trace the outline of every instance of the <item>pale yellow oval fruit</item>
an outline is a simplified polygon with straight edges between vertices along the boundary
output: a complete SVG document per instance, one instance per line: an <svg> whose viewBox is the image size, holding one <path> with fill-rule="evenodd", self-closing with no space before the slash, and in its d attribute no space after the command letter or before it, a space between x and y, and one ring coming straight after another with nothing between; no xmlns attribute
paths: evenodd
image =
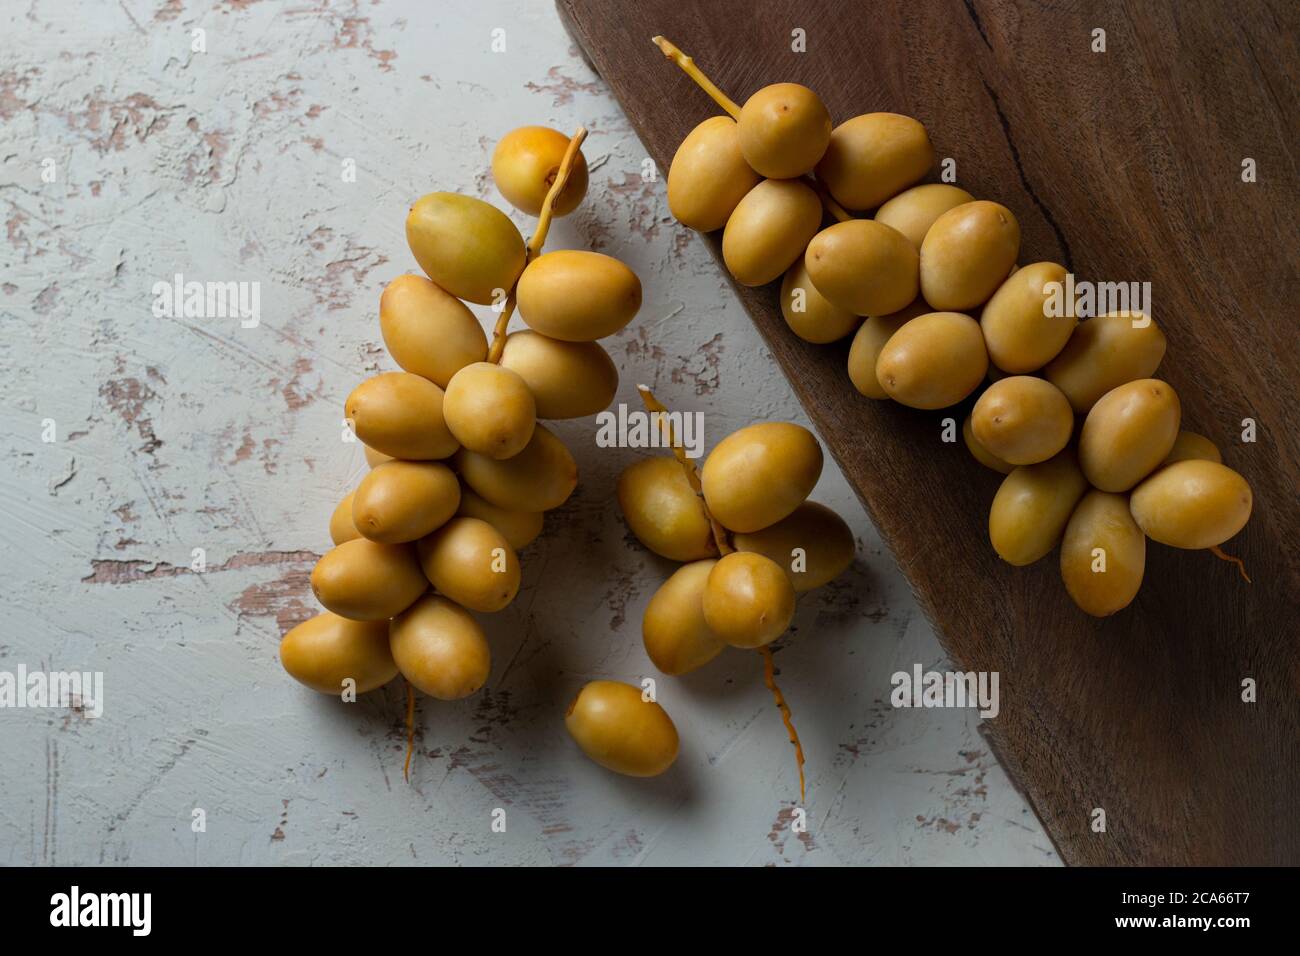
<svg viewBox="0 0 1300 956"><path fill-rule="evenodd" d="M737 122L739 146L748 165L760 175L773 179L791 179L811 172L824 155L831 136L832 125L829 112L819 97L810 89L799 84L784 82L765 86L750 96L742 108Z"/></svg>
<svg viewBox="0 0 1300 956"><path fill-rule="evenodd" d="M1104 491L1121 492L1129 490L1159 466L1172 449L1178 434L1181 415L1180 401L1173 388L1166 383L1155 379L1140 379L1117 387L1099 399L1089 412L1080 432L1078 453L1083 472L1091 484Z"/></svg>
<svg viewBox="0 0 1300 956"><path fill-rule="evenodd" d="M890 398L876 376L877 360L885 345L895 332L910 320L930 311L929 305L919 298L906 308L888 315L869 317L859 328L851 344L847 364L850 380L859 393L876 400L886 400Z"/></svg>
<svg viewBox="0 0 1300 956"><path fill-rule="evenodd" d="M363 693L382 687L395 677L398 671L389 649L387 621L353 621L326 611L299 624L283 636L279 650L282 665L288 674L311 689L324 694L339 695L350 689Z"/></svg>
<svg viewBox="0 0 1300 956"><path fill-rule="evenodd" d="M920 249L920 284L923 297L937 310L968 311L984 304L1007 278L1016 261L1020 245L1020 227L1013 213L1004 206L990 201L978 200L955 207L941 215L927 233Z"/></svg>
<svg viewBox="0 0 1300 956"><path fill-rule="evenodd" d="M1145 567L1145 536L1131 516L1127 496L1093 490L1088 492L1077 505L1067 524L1061 544L1060 563L1062 578L1068 592L1080 609L1095 617L1109 616L1129 605L1140 589Z"/></svg>
<svg viewBox="0 0 1300 956"><path fill-rule="evenodd" d="M796 596L793 586L783 568L762 554L737 551L722 557L709 571L702 599L703 615L708 626L724 643L743 648L756 648L768 644L784 633L793 618Z"/></svg>
<svg viewBox="0 0 1300 956"><path fill-rule="evenodd" d="M397 668L408 681L420 691L440 700L456 700L472 695L486 683L491 669L490 648L481 626L465 609L442 595L430 593L421 598L405 612L393 620L389 628L389 644Z"/></svg>
<svg viewBox="0 0 1300 956"><path fill-rule="evenodd" d="M766 556L785 571L796 592L804 592L822 586L837 577L852 563L855 553L855 544L852 532L846 522L833 510L816 502L805 501L789 515L775 524L755 532L739 533L733 537L736 551L753 552Z"/></svg>
<svg viewBox="0 0 1300 956"><path fill-rule="evenodd" d="M715 658L727 646L709 627L703 616L703 595L709 572L717 562L713 559L703 559L681 566L662 584L651 598L644 612L642 624L643 643L649 658L660 671L670 675L681 675L697 669Z"/></svg>
<svg viewBox="0 0 1300 956"><path fill-rule="evenodd" d="M491 162L491 171L498 189L511 205L530 216L539 217L551 188L556 181L570 138L553 129L540 126L526 126L510 131L500 140L494 150ZM557 197L553 207L553 215L557 217L568 215L580 204L588 189L588 166L580 149L576 155L564 188Z"/></svg>
<svg viewBox="0 0 1300 956"><path fill-rule="evenodd" d="M635 316L642 303L642 286L636 274L620 260L595 252L572 250L557 250L540 256L530 263L519 280L517 291L518 310L523 321L536 331L551 338L574 342L595 340L618 332Z"/></svg>
<svg viewBox="0 0 1300 956"><path fill-rule="evenodd" d="M918 297L918 256L916 250L902 234L888 226L872 220L855 219L833 224L817 233L807 246L804 261L809 276L819 292L835 306L859 315L885 315L902 309Z"/></svg>
<svg viewBox="0 0 1300 956"><path fill-rule="evenodd" d="M1160 465L1168 465L1177 461L1198 459L1221 463L1223 459L1218 448L1206 437L1194 432L1186 430L1180 430L1172 448Z"/></svg>
<svg viewBox="0 0 1300 956"><path fill-rule="evenodd" d="M405 372L390 372L380 374L364 381L356 387L346 400L345 413L358 439L371 448L395 458L411 460L430 460L448 458L457 451L459 443L447 427L443 412L444 392L439 386L420 376Z"/></svg>
<svg viewBox="0 0 1300 956"><path fill-rule="evenodd" d="M1020 268L1004 281L983 308L980 319L990 359L996 367L1007 373L1017 374L1035 371L1048 363L1065 347L1078 322L1074 317L1047 315L1047 304L1052 297L1052 291L1045 287L1052 283L1064 284L1066 272L1063 266L1049 262L1039 262Z"/></svg>
<svg viewBox="0 0 1300 956"><path fill-rule="evenodd" d="M562 441L539 423L526 447L517 456L499 461L463 448L456 456L455 465L465 483L483 498L497 507L513 511L540 512L550 510L563 504L576 487L578 471L576 462Z"/></svg>
<svg viewBox="0 0 1300 956"><path fill-rule="evenodd" d="M529 443L536 425L536 407L532 393L520 375L511 370L489 362L478 362L461 369L448 384L444 398L443 411L447 427L464 448L494 459L508 459L519 453Z"/></svg>
<svg viewBox="0 0 1300 956"><path fill-rule="evenodd" d="M974 197L959 187L944 183L917 185L900 193L881 205L873 217L875 221L891 227L903 234L918 252L929 229L942 214L959 205L973 201Z"/></svg>
<svg viewBox="0 0 1300 956"><path fill-rule="evenodd" d="M544 518L543 513L504 509L490 503L468 487L463 487L458 515L475 518L485 521L497 529L517 552L535 540L543 530Z"/></svg>
<svg viewBox="0 0 1300 956"><path fill-rule="evenodd" d="M365 459L369 468L373 468L382 463L388 461L396 460L391 456L370 447L362 445Z"/></svg>
<svg viewBox="0 0 1300 956"><path fill-rule="evenodd" d="M754 424L737 430L722 440L708 456L702 470L702 488L708 510L724 527L734 532L756 531L774 524L794 511L807 497L817 483L823 464L823 453L815 437L804 427L790 423L771 422Z"/></svg>
<svg viewBox="0 0 1300 956"><path fill-rule="evenodd" d="M467 365L484 360L488 348L486 336L476 317L462 302L422 276L408 274L400 276L389 283L380 299L380 328L385 344L397 364L406 371L425 377L444 388L456 372Z"/></svg>
<svg viewBox="0 0 1300 956"><path fill-rule="evenodd" d="M346 495L332 513L329 523L329 532L333 545L339 545L346 541L359 537L360 533L354 525L352 515L352 506L356 490Z"/></svg>
<svg viewBox="0 0 1300 956"><path fill-rule="evenodd" d="M485 520L468 517L455 517L418 543L420 562L425 575L436 590L470 610L495 613L507 606L517 594L521 577L520 565L514 550L502 534Z"/></svg>
<svg viewBox="0 0 1300 956"><path fill-rule="evenodd" d="M700 499L693 490L676 458L661 455L636 461L625 469L618 480L617 495L620 507L630 529L640 542L655 553L675 561L693 561L717 554L709 522Z"/></svg>
<svg viewBox="0 0 1300 956"><path fill-rule="evenodd" d="M911 319L895 332L880 351L876 365L877 380L890 398L910 407L928 409L944 408L962 401L981 384L987 371L988 359L979 325L970 316L953 312L932 312Z"/></svg>
<svg viewBox="0 0 1300 956"><path fill-rule="evenodd" d="M1003 474L1009 474L1016 466L1000 459L979 443L973 431L971 418L968 414L963 424L962 434L969 451L978 462L986 467Z"/></svg>
<svg viewBox="0 0 1300 956"><path fill-rule="evenodd" d="M311 574L310 583L316 597L325 608L343 617L363 621L386 620L406 609L427 589L428 583L421 570L415 548L409 544L389 545L371 541L365 538L356 538L334 547L318 561Z"/></svg>
<svg viewBox="0 0 1300 956"><path fill-rule="evenodd" d="M778 278L802 255L809 242L817 232L822 218L822 206L814 190L804 182L797 180L764 180L750 190L740 201L726 223L722 245L724 261L731 275L744 286L761 286Z"/></svg>
<svg viewBox="0 0 1300 956"><path fill-rule="evenodd" d="M672 720L658 702L643 700L641 689L621 682L598 680L585 685L569 706L565 716L565 726L582 751L594 762L611 771L632 777L654 777L666 771L676 759L680 739Z"/></svg>
<svg viewBox="0 0 1300 956"><path fill-rule="evenodd" d="M1077 414L1086 414L1101 396L1118 386L1135 380L1151 377L1161 362L1166 348L1165 336L1148 315L1132 312L1116 312L1079 323L1062 351L1044 368L1045 377L1063 391Z"/></svg>
<svg viewBox="0 0 1300 956"><path fill-rule="evenodd" d="M853 117L834 128L824 156L815 169L817 178L825 184L835 200L850 210L864 210L874 208L923 178L933 165L934 151L924 126L913 117L878 111Z"/></svg>
<svg viewBox="0 0 1300 956"><path fill-rule="evenodd" d="M781 288L781 310L787 324L800 339L816 344L825 344L836 341L851 333L863 320L853 312L833 306L817 289L809 277L802 257L787 270Z"/></svg>
<svg viewBox="0 0 1300 956"><path fill-rule="evenodd" d="M724 227L738 203L762 179L745 161L741 152L736 122L728 116L714 116L696 126L677 149L670 167L667 185L667 195L670 213L685 226L703 232L710 232Z"/></svg>
<svg viewBox="0 0 1300 956"><path fill-rule="evenodd" d="M501 366L514 372L525 382L535 401L537 418L566 419L593 415L606 408L614 398L618 383L618 371L605 349L596 342L567 342L551 338L530 330L512 332L507 338L501 358Z"/></svg>
<svg viewBox="0 0 1300 956"><path fill-rule="evenodd" d="M412 205L406 221L406 235L409 247L420 266L433 282L457 298L480 304L503 301L525 266L525 245L520 233L508 216L492 205L476 198L445 192L435 192L422 197Z"/></svg>
<svg viewBox="0 0 1300 956"><path fill-rule="evenodd" d="M1173 547L1196 550L1218 546L1238 533L1248 521L1252 510L1253 498L1250 486L1240 474L1220 463L1199 459L1179 461L1161 469L1136 487L1130 497L1129 504L1132 515L1145 534L1157 542Z"/></svg>
<svg viewBox="0 0 1300 956"><path fill-rule="evenodd" d="M1013 465L1033 464L1051 458L1065 447L1073 430L1074 416L1068 400L1054 385L1042 379L1030 376L1010 376L990 385L974 405L971 418L973 432L980 445L996 458Z"/></svg>
<svg viewBox="0 0 1300 956"><path fill-rule="evenodd" d="M1065 527L1076 505L1087 489L1087 482L1072 451L1067 449L1046 462L1016 467L1002 482L993 501L989 518L990 540L995 551L1004 561L1017 566L1028 565L1049 553L1061 539Z"/></svg>
<svg viewBox="0 0 1300 956"><path fill-rule="evenodd" d="M364 478L354 494L351 519L359 533L371 540L391 544L414 541L440 527L455 514L460 502L460 486L455 474L443 463L393 460L379 465Z"/></svg>

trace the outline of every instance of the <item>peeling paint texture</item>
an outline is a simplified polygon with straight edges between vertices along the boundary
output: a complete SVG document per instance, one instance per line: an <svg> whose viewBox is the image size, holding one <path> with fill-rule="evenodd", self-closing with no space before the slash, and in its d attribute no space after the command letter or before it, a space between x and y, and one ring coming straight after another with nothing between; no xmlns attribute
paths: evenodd
<svg viewBox="0 0 1300 956"><path fill-rule="evenodd" d="M597 448L592 419L557 424L581 465L581 487L522 556L525 581L511 609L483 619L494 651L492 678L480 695L458 703L421 702L411 784L402 781L403 693L399 683L349 705L311 693L284 675L276 656L280 633L315 612L307 575L328 544L329 513L366 470L359 445L343 441L342 400L363 376L395 368L380 343L376 305L385 282L415 266L402 235L407 204L432 189L468 192L502 204L486 170L495 139L517 125L587 126L591 187L582 209L554 225L550 247L593 248L628 261L646 286L641 316L606 344L622 371L618 401L637 406L635 383L646 382L674 409L703 412L708 443L755 419L806 419L701 243L667 214L663 181L642 181L643 152L617 105L578 55L547 2L241 2L55 0L6 6L0 16L0 323L0 430L4 600L0 669L103 671L105 711L0 709L0 864L1056 864L1051 844L986 747L970 710L895 710L888 702L893 671L947 667L940 648L850 488L830 463L814 496L846 515L860 543L857 563L839 580L805 598L775 660L808 755L807 829L800 825L796 765L755 654L730 651L685 680L658 676L643 652L638 625L647 600L672 568L632 540L612 503L617 473L643 451ZM581 683L597 677L637 682L650 675L684 742L675 768L653 781L617 778L585 759L566 736L561 715ZM261 324L245 329L237 318L156 317L153 288L180 273L189 281L259 283ZM492 831L495 809L506 811L506 833ZM500 27L507 51L490 50Z"/></svg>

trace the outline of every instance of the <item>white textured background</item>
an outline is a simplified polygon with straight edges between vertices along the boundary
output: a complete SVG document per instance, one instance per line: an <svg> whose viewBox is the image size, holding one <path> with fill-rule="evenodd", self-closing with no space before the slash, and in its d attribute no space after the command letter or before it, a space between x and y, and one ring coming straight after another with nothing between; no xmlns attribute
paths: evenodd
<svg viewBox="0 0 1300 956"><path fill-rule="evenodd" d="M789 831L797 787L794 762L755 655L731 650L687 680L657 676L640 646L639 615L671 566L643 551L623 528L612 494L617 473L639 452L596 449L591 419L558 425L582 467L580 489L523 556L525 583L513 607L485 620L496 657L489 687L464 703L422 702L411 786L401 781L403 705L399 684L348 707L297 686L277 664L278 635L315 610L307 580L334 504L364 471L359 446L341 442L342 400L360 378L393 366L377 333L377 296L392 276L416 268L402 236L408 202L438 188L499 201L486 168L494 140L515 125L587 126L592 182L584 207L554 228L550 245L593 248L625 259L643 278L646 304L632 326L606 343L623 374L619 400L635 404L634 383L647 381L673 408L704 411L709 443L751 420L805 418L699 240L668 217L662 183L641 181L642 150L617 105L578 56L548 3L238 2L5 3L0 19L0 203L5 223L0 301L0 493L4 616L0 668L104 670L105 716L94 721L75 711L0 710L0 864L669 863L1055 863L1049 840L987 750L970 711L894 710L887 703L892 671L948 664L853 494L831 462L814 497L840 510L859 537L858 563L836 583L806 597L776 659L809 758L808 834ZM564 733L561 713L578 686L594 676L636 681L652 675L684 741L676 767L653 782L619 778L587 762ZM237 320L154 318L150 288L179 271L188 279L261 282L262 325L242 330ZM208 573L189 572L192 549L206 549ZM494 807L507 809L507 833L489 831ZM495 27L506 29L507 53L489 52ZM207 53L190 52L193 29L206 30ZM190 832L193 808L206 810L207 832ZM56 422L58 442L41 442L43 420ZM344 160L356 160L357 182L342 182ZM57 182L41 181L45 159L54 160Z"/></svg>

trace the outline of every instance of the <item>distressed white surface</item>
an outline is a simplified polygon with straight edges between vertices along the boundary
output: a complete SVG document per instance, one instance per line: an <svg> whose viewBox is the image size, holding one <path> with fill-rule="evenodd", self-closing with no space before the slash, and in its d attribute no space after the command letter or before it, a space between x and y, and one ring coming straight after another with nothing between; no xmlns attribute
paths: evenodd
<svg viewBox="0 0 1300 956"><path fill-rule="evenodd" d="M512 608L486 620L496 659L488 690L460 704L423 701L411 786L401 781L403 700L396 686L348 707L290 681L276 660L279 633L314 607L306 580L336 501L364 470L359 446L341 442L341 402L359 378L394 366L380 347L377 295L392 276L416 268L402 237L407 203L431 189L468 191L501 203L485 170L494 140L515 125L588 126L592 184L583 209L554 228L550 246L590 247L624 258L643 278L646 302L637 321L607 344L623 374L619 400L635 404L634 383L647 381L673 408L704 411L709 443L751 420L805 418L699 241L667 216L662 182L641 182L642 151L617 105L577 55L548 3L224 3L52 1L5 5L0 21L0 200L7 229L0 286L0 436L5 632L0 637L0 668L104 670L106 714L95 721L71 711L0 710L0 863L262 864L403 863L628 864L1055 863L1056 853L980 738L971 712L889 708L889 674L916 663L943 668L943 654L852 492L831 462L814 496L847 517L860 542L858 563L840 581L805 598L776 659L809 756L808 834L789 831L798 778L756 655L731 650L687 680L659 679L659 694L684 739L677 766L653 782L617 778L585 760L563 732L563 707L585 679L656 676L639 642L639 615L671 565L645 553L625 531L612 498L616 475L637 452L597 449L590 420L559 424L582 469L580 489L523 556L526 583ZM179 271L189 279L261 282L262 325L243 330L234 319L155 319L150 288ZM192 549L206 549L208 573L189 573ZM507 809L507 833L489 831L493 808ZM206 30L207 53L190 53L192 28ZM507 53L489 52L494 27L506 29ZM207 832L190 831L193 808L206 810ZM343 160L356 160L357 182L341 181ZM55 161L58 182L41 182L44 159ZM43 420L55 421L58 441L41 442Z"/></svg>

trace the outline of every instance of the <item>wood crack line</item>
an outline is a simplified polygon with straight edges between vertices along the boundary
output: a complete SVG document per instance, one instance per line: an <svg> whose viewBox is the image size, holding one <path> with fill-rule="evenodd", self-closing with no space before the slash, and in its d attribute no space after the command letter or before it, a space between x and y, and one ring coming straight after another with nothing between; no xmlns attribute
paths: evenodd
<svg viewBox="0 0 1300 956"><path fill-rule="evenodd" d="M1029 196L1055 234L1063 256L1063 262L1068 272L1073 273L1072 252L1061 227L1051 212L1039 197L1031 184L1023 167L1018 149L1013 138L1009 121L1001 107L998 95L988 83L982 80L985 89L992 101L1013 159L1017 171L1022 184Z"/></svg>

